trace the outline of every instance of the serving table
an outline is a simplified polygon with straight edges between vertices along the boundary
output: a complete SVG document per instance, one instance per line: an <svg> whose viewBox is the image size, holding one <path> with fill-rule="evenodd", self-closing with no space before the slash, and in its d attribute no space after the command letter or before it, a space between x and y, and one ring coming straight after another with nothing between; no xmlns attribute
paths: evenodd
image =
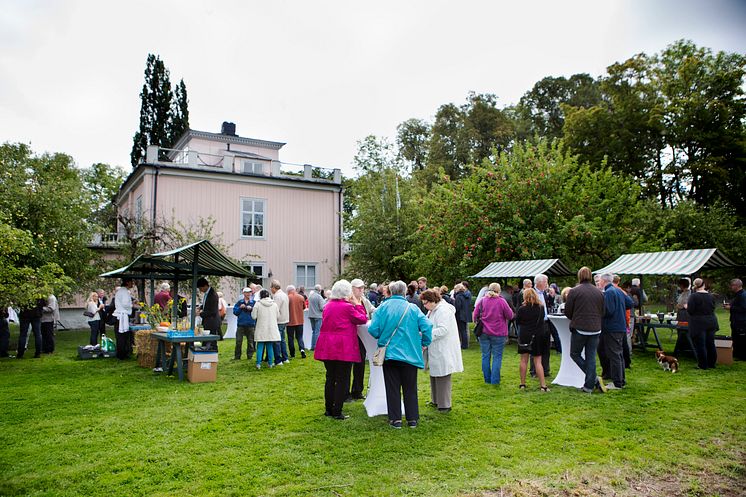
<svg viewBox="0 0 746 497"><path fill-rule="evenodd" d="M154 332L150 336L158 340L158 349L156 355L156 371L165 366L168 369L167 374L172 376L174 367L176 364L179 381L184 381L183 355L181 347L181 343L188 343L191 348L195 342L215 342L220 340L220 335L215 335L207 334L191 336L169 336L167 332ZM166 343L176 344L172 348L171 356L167 359L166 352Z"/></svg>

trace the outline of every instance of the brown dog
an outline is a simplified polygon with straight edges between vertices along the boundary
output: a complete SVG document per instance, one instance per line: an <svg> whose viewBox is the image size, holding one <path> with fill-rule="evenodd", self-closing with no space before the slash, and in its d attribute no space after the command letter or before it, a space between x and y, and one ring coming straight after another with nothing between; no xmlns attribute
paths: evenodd
<svg viewBox="0 0 746 497"><path fill-rule="evenodd" d="M666 355L662 350L657 350L655 354L658 362L664 371L670 371L675 374L678 370L678 361L676 357Z"/></svg>

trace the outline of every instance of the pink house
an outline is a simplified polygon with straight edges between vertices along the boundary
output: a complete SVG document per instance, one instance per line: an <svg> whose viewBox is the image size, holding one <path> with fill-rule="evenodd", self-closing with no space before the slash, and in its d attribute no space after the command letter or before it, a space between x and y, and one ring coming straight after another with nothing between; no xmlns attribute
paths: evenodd
<svg viewBox="0 0 746 497"><path fill-rule="evenodd" d="M201 219L212 217L216 221L213 232L222 234L224 243L233 245L230 255L243 263L255 273L263 286L268 287L269 279L278 279L283 286L291 284L311 288L316 284L331 285L342 269L341 217L343 194L340 169L329 170L280 162L279 152L284 143L237 136L233 123L223 123L221 133L214 133L190 130L182 136L173 149L148 148L146 162L138 165L121 186L117 200L119 213L130 218L169 223L173 217L186 225L195 225ZM248 281L223 280L221 288L229 302L236 298Z"/></svg>

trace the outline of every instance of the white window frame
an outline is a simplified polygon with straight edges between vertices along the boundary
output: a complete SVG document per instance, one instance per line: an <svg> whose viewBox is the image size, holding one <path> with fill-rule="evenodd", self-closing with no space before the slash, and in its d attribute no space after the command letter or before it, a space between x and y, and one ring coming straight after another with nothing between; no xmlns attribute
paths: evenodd
<svg viewBox="0 0 746 497"><path fill-rule="evenodd" d="M253 160L246 159L242 161L241 170L242 174L259 175L264 175L264 164L260 162ZM247 166L250 166L250 170L247 172Z"/></svg>
<svg viewBox="0 0 746 497"><path fill-rule="evenodd" d="M294 272L295 286L297 287L304 286L307 290L313 288L317 284L318 278L318 263L314 262L295 262L294 265ZM314 279L312 283L308 283L308 268L313 266L314 270ZM303 282L300 281L298 277L298 268L303 267L306 269L304 271Z"/></svg>
<svg viewBox="0 0 746 497"><path fill-rule="evenodd" d="M262 240L266 239L267 225L267 200L262 198L246 197L241 197L239 206L240 210L240 224L239 233L241 239L249 239ZM263 207L261 213L263 222L262 225L262 235L252 235L254 234L244 235L244 229L243 218L245 213L251 212L252 220L252 227L254 216L258 213L254 210L254 206L253 202L261 202ZM244 211L244 202L251 201L252 203L252 211Z"/></svg>
<svg viewBox="0 0 746 497"><path fill-rule="evenodd" d="M262 270L260 279L260 283L263 288L269 288L269 279L267 276L267 262L249 261L250 262L243 261L241 264L256 274L254 270L256 268L261 268ZM239 290L239 294L241 291L244 287L248 286L248 279L243 279L243 284Z"/></svg>

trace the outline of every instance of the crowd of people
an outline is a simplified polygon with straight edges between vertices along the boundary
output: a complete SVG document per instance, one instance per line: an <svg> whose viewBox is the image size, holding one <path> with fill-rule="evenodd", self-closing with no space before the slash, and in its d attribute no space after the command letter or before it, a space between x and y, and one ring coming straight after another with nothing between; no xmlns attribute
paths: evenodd
<svg viewBox="0 0 746 497"><path fill-rule="evenodd" d="M310 351L315 359L323 362L326 372L324 392L326 416L342 420L348 417L342 410L345 402L363 399L366 352L357 327L368 323L367 332L377 341L376 360L382 366L389 425L401 429L403 414L409 427L416 427L420 419L417 386L418 370L427 368L430 376L430 406L447 413L452 407L452 375L463 371L462 349L469 348L469 322L475 322L474 335L479 342L483 380L490 385L500 385L503 354L511 329L516 337L520 359L518 389L526 391L528 374L537 379L540 391L549 392L551 340L560 352L558 333L548 315L562 312L569 320L571 335L569 355L584 374L583 393L626 388L626 369L630 368L633 320L643 315L647 297L637 278L621 286L618 275L593 273L587 266L577 272L577 285L561 290L542 273L523 281L522 289L491 283L481 288L474 302L467 282L457 282L451 292L446 286L429 288L426 277L408 283L396 281L366 286L362 279L338 280L329 291L318 285L307 295L303 287L288 286L283 290L278 280L271 281L269 290L255 284L246 287L232 308L204 277L195 282L203 297L196 311L207 334L222 334L223 320L229 311L236 316L235 360L254 360L256 368L282 366L298 355L305 359ZM703 280L683 278L679 281L680 293L675 305L679 324L688 327L699 369L715 368L717 356L714 342L718 324L715 314L716 302ZM102 289L90 293L85 305L92 345L96 344L108 323L116 333L116 356L122 360L131 356L133 339L129 324L138 304L133 292L133 279L123 279L110 302ZM57 299L52 295L19 313L20 329L17 357L22 358L28 345L29 328L35 338L35 357L54 351L54 324L59 318ZM746 294L739 278L731 281L734 300L723 303L730 313L735 358L746 359ZM8 356L8 313L4 309L0 325L0 356ZM164 309L171 305L175 293L163 282L153 301ZM311 344L307 347L302 336L306 312L311 326ZM178 315L186 316L185 303ZM217 349L216 341L204 345ZM596 357L602 369L597 375Z"/></svg>

